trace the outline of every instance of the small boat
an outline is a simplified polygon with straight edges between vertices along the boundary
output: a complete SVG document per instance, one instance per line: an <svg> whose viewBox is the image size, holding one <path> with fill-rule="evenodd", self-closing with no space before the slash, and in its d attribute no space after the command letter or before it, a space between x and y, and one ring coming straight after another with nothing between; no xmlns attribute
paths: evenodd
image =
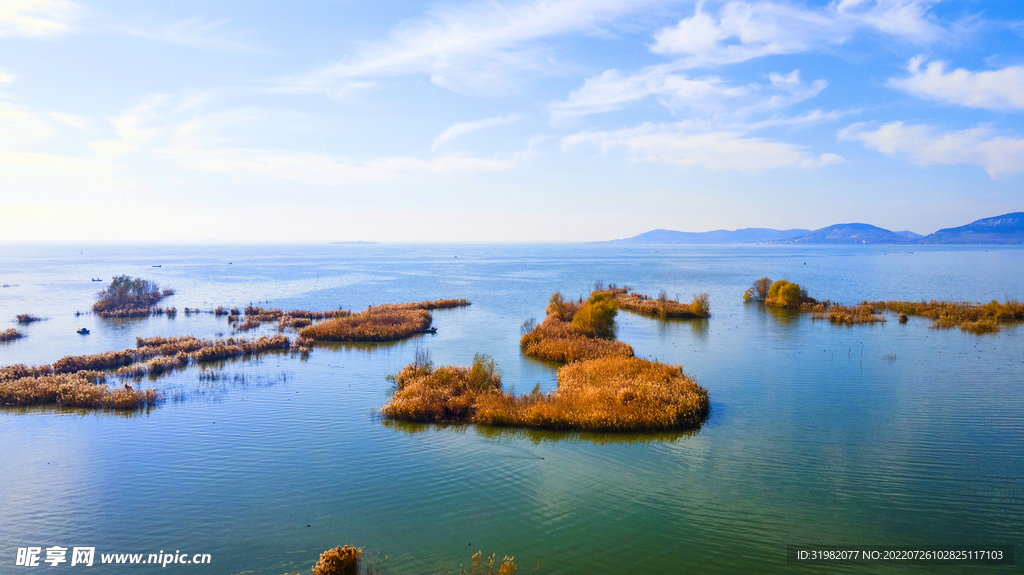
<svg viewBox="0 0 1024 575"><path fill-rule="evenodd" d="M83 327L75 332L82 335L86 335L90 333L90 330L86 328Z"/></svg>
<svg viewBox="0 0 1024 575"><path fill-rule="evenodd" d="M159 268L163 266L161 265L152 265L152 267L157 268Z"/></svg>
<svg viewBox="0 0 1024 575"><path fill-rule="evenodd" d="M91 282L92 281L95 282L99 282L103 281L102 279L98 278L92 278Z"/></svg>
<svg viewBox="0 0 1024 575"><path fill-rule="evenodd" d="M438 328L434 327L430 327L432 328L424 329L418 329L414 331L417 333L427 333L436 334Z"/></svg>

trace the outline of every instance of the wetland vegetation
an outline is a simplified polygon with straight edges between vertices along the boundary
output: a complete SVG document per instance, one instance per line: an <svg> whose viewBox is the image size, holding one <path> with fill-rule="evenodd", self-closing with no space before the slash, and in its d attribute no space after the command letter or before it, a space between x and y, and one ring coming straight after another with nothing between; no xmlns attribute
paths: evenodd
<svg viewBox="0 0 1024 575"><path fill-rule="evenodd" d="M896 301L866 301L850 306L834 303L828 300L819 301L808 296L806 291L797 284L782 280L773 282L768 278L760 278L743 295L744 302L761 302L768 306L796 309L812 313L812 319L819 320L828 319L831 323L846 325L884 323L888 320L881 314L888 312L897 315L901 324L907 323L909 316L917 316L933 319L932 328L941 329L959 328L964 332L976 334L995 333L1001 331L1002 326L1024 323L1024 303L1008 299L1002 303L995 299L986 304L978 303L931 300L926 302Z"/></svg>
<svg viewBox="0 0 1024 575"><path fill-rule="evenodd" d="M470 305L467 299L442 299L440 300L411 303L385 304L370 307L360 313L338 312L335 317L302 328L299 333L302 339L308 341L377 342L404 339L431 327L432 317L429 310L462 307Z"/></svg>
<svg viewBox="0 0 1024 575"><path fill-rule="evenodd" d="M665 291L661 291L656 298L630 291L630 287L618 288L612 285L606 290L597 290L603 293L607 293L613 296L618 303L620 308L632 312L660 318L693 319L705 319L711 316L710 310L709 297L707 293L695 294L692 300L688 305L677 300L670 299Z"/></svg>
<svg viewBox="0 0 1024 575"><path fill-rule="evenodd" d="M435 367L426 355L418 354L414 361L390 379L395 382L396 391L382 412L386 418L423 422L464 422L484 425L584 431L658 431L699 427L709 414L708 391L684 374L681 366L664 364L634 357L632 347L614 339L614 321L619 302L606 291L595 291L587 301L566 301L558 292L549 299L546 319L523 335L521 345L525 354L566 363L557 373L557 389L549 394L541 392L538 385L531 393L518 396L513 391L506 393L492 358L478 354L469 367L453 366Z"/></svg>
<svg viewBox="0 0 1024 575"><path fill-rule="evenodd" d="M158 284L139 278L133 278L127 275L122 275L113 278L109 286L98 294L98 300L93 305L93 312L102 317L110 318L119 317L147 317L153 313L152 307L165 297L172 296L175 292L171 289L160 290Z"/></svg>

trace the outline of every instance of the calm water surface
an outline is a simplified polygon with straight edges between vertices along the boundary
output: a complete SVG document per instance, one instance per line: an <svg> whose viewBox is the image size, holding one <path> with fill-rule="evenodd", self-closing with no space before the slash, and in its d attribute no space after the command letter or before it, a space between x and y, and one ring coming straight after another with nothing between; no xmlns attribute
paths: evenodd
<svg viewBox="0 0 1024 575"><path fill-rule="evenodd" d="M308 356L268 355L258 361L227 363L222 381L201 383L194 369L146 383L180 399L134 415L0 407L0 572L13 572L17 546L89 545L101 552L210 552L212 567L167 566L168 573L279 573L308 570L321 550L350 542L387 558L389 573L427 573L464 564L475 550L515 556L523 574L539 563L543 573L740 573L821 572L786 564L786 544L874 545L1013 544L1024 554L1024 334L1013 328L986 337L930 328L927 320L847 328L741 303L740 295L754 279L765 276L799 282L814 296L850 303L865 299L1024 299L1024 250L999 247L479 245L0 245L0 329L14 326L14 315L29 312L47 319L21 329L28 337L0 347L0 364L49 363L65 355L131 348L137 335L231 335L224 318L182 315L183 307L245 306L321 309L451 297L471 298L471 308L434 312L438 334L390 344L321 346ZM476 352L491 354L508 389L554 388L557 366L519 355L519 324L542 315L550 294L585 295L598 280L688 299L696 292L711 294L711 320L663 322L620 312L617 334L641 356L679 364L711 392L712 412L705 426L695 433L648 435L564 434L475 428L388 424L373 417L392 391L384 376L398 371L421 345L440 363L467 364ZM122 273L149 278L178 292L163 305L178 307L176 319L104 320L84 313L110 277ZM1021 572L1015 567L835 566L830 572ZM96 573L153 572L156 566L95 566Z"/></svg>

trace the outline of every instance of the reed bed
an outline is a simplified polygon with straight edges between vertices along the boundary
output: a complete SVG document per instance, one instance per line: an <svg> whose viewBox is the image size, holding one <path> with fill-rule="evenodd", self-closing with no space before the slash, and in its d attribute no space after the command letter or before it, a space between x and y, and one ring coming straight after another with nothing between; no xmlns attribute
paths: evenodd
<svg viewBox="0 0 1024 575"><path fill-rule="evenodd" d="M965 302L956 302L932 300L928 302L893 301L865 302L869 305L904 316L917 316L926 317L933 320L932 328L945 329L959 327L962 331L977 334L1001 332L1001 326L1015 324L1024 321L1024 303L1014 300L1008 300L1001 303L995 300L985 304Z"/></svg>
<svg viewBox="0 0 1024 575"><path fill-rule="evenodd" d="M82 356L68 356L48 365L30 367L20 364L0 368L0 403L7 405L58 404L79 407L122 409L135 409L156 404L161 397L155 390L109 389L104 385L107 375L103 370L114 369L111 375L125 379L139 379L146 376L156 376L192 365L238 357L252 357L276 350L288 350L292 343L286 336L274 335L252 340L241 338L230 338L222 340L201 340L192 336L137 338L137 348Z"/></svg>
<svg viewBox="0 0 1024 575"><path fill-rule="evenodd" d="M30 314L20 314L16 315L18 324L29 324L35 322L41 321L40 317Z"/></svg>
<svg viewBox="0 0 1024 575"><path fill-rule="evenodd" d="M661 292L656 299L646 295L628 291L628 288L615 290L614 296L621 308L635 313L662 318L676 318L683 319L706 318L711 317L708 294L704 293L694 295L693 300L688 305L668 298L666 292Z"/></svg>
<svg viewBox="0 0 1024 575"><path fill-rule="evenodd" d="M161 399L159 393L153 389L142 390L125 387L109 388L101 382L97 382L84 372L68 374L52 374L35 377L24 377L9 381L0 382L0 404L8 406L18 406L52 404L74 407L101 409L134 410L154 405Z"/></svg>
<svg viewBox="0 0 1024 575"><path fill-rule="evenodd" d="M386 418L423 422L463 422L494 426L505 426L560 430L603 431L661 431L699 427L710 411L708 391L683 374L681 366L668 365L633 357L606 357L569 363L558 371L558 390L548 394L536 392L518 397L504 392L492 358L476 356L471 367L445 366L435 368L431 364L411 363L394 377L397 389L382 412Z"/></svg>
<svg viewBox="0 0 1024 575"><path fill-rule="evenodd" d="M7 342L22 338L24 335L20 332L13 328L10 328L1 332L0 333L0 342Z"/></svg>
<svg viewBox="0 0 1024 575"><path fill-rule="evenodd" d="M431 326L432 317L428 310L469 305L468 300L438 300L434 302L387 304L368 307L365 311L357 313L338 311L336 316L303 328L299 332L301 338L312 341L374 342L398 340L412 336L418 330L425 330Z"/></svg>
<svg viewBox="0 0 1024 575"><path fill-rule="evenodd" d="M831 323L852 326L852 325L868 323L883 323L887 321L885 317L878 315L879 310L873 305L867 303L863 303L855 306L847 306L835 304L828 307L822 306L812 310L812 319L816 320L821 319L828 319Z"/></svg>
<svg viewBox="0 0 1024 575"><path fill-rule="evenodd" d="M346 545L342 548L341 546L325 551L321 554L317 563L312 569L313 575L358 575L360 568L360 561L363 549Z"/></svg>
<svg viewBox="0 0 1024 575"><path fill-rule="evenodd" d="M612 327L617 307L614 297L605 291L595 291L587 302L575 302L564 300L560 293L553 294L546 309L547 315L543 322L531 329L521 337L520 346L526 355L548 360L568 363L603 357L632 357L634 353L632 347L625 343L613 339ZM523 329L532 324L526 322Z"/></svg>
<svg viewBox="0 0 1024 575"><path fill-rule="evenodd" d="M132 278L126 274L114 278L109 286L98 294L98 300L93 306L93 312L102 317L112 318L117 317L148 317L151 313L151 308L163 298L174 294L174 290L168 289L161 291L156 283L139 278Z"/></svg>

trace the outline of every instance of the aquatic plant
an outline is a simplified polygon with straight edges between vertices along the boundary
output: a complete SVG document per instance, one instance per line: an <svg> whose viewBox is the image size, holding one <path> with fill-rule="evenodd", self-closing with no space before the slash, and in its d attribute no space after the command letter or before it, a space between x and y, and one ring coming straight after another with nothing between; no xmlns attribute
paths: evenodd
<svg viewBox="0 0 1024 575"><path fill-rule="evenodd" d="M662 291L657 298L652 298L646 295L630 292L628 288L620 288L613 291L615 299L623 309L633 312L661 318L675 318L686 319L710 317L709 295L705 293L695 294L690 304L685 304L668 298L666 292Z"/></svg>
<svg viewBox="0 0 1024 575"><path fill-rule="evenodd" d="M12 328L10 328L1 332L0 333L0 342L7 342L15 340L24 337L22 333Z"/></svg>
<svg viewBox="0 0 1024 575"><path fill-rule="evenodd" d="M681 367L633 357L607 357L570 363L558 371L558 389L546 395L538 390L519 397L504 392L492 358L477 355L471 367L419 365L410 364L393 377L397 388L390 401L382 410L383 416L394 419L424 422L465 422L496 426L507 426L562 430L606 431L649 431L692 428L700 425L709 413L708 391L683 374Z"/></svg>
<svg viewBox="0 0 1024 575"><path fill-rule="evenodd" d="M633 355L633 349L627 344L611 339L613 322L618 304L604 292L595 292L587 303L576 303L565 300L557 291L550 299L546 309L547 318L521 337L520 344L524 354L534 357L566 363L609 356L629 357Z"/></svg>
<svg viewBox="0 0 1024 575"><path fill-rule="evenodd" d="M828 319L831 323L840 324L851 326L856 324L869 323L883 323L887 321L886 318L877 314L879 310L874 306L866 302L855 306L847 306L834 304L826 308L822 306L818 309L813 310L812 319Z"/></svg>
<svg viewBox="0 0 1024 575"><path fill-rule="evenodd" d="M98 294L98 300L93 306L93 311L102 317L147 317L150 313L150 308L166 296L173 295L173 290L165 290L161 292L157 284L143 279L122 275L114 278L108 287Z"/></svg>
<svg viewBox="0 0 1024 575"><path fill-rule="evenodd" d="M463 299L450 299L413 303L387 304L368 307L365 311L354 314L340 310L331 318L301 329L299 333L302 338L314 341L366 341L391 341L405 338L430 327L432 318L428 310L470 305L470 301Z"/></svg>
<svg viewBox="0 0 1024 575"><path fill-rule="evenodd" d="M472 556L470 565L467 570L465 566L460 570L460 575L514 575L518 569L514 561L514 557L505 556L500 565L496 565L496 553L489 556L485 564L482 551L479 551ZM498 570L495 571L496 566Z"/></svg>
<svg viewBox="0 0 1024 575"><path fill-rule="evenodd" d="M317 563L312 569L313 575L358 575L359 571L359 564L362 552L362 548L351 547L347 545L341 548L341 546L325 551L321 554Z"/></svg>
<svg viewBox="0 0 1024 575"><path fill-rule="evenodd" d="M35 322L42 321L39 317L31 314L25 313L27 314L17 314L17 322L20 324L29 324Z"/></svg>
<svg viewBox="0 0 1024 575"><path fill-rule="evenodd" d="M9 381L0 382L0 404L24 406L28 405L53 404L74 407L127 410L132 410L154 405L159 401L160 395L153 389L141 390L124 387L110 389L101 382L95 382L86 371L72 374L52 374L35 377L24 377Z"/></svg>
<svg viewBox="0 0 1024 575"><path fill-rule="evenodd" d="M1016 300L1008 300L1004 302L993 300L987 304L930 300L926 302L894 301L881 301L866 303L879 309L893 312L905 316L914 315L933 319L932 328L948 329L958 327L965 332L979 334L1000 332L1002 325L1016 324L1024 321L1024 304Z"/></svg>

